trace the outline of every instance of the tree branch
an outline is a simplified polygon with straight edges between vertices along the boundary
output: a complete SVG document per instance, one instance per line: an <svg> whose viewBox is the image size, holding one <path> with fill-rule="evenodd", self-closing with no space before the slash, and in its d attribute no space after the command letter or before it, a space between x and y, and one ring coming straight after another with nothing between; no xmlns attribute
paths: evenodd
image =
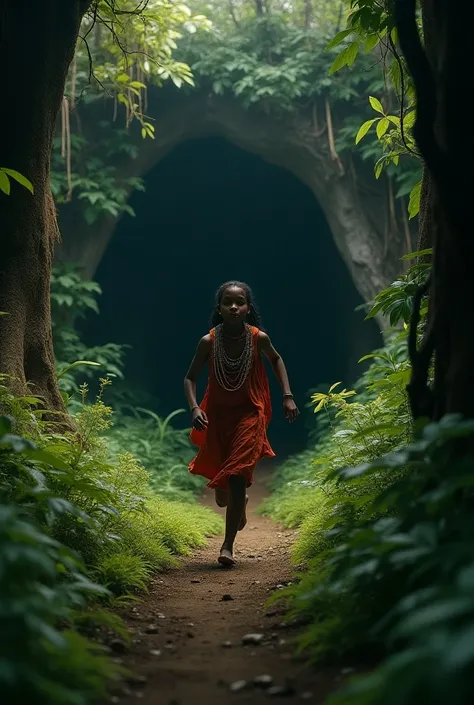
<svg viewBox="0 0 474 705"><path fill-rule="evenodd" d="M427 294L431 284L431 274L425 283L417 289L414 297L412 317L410 323L408 343L408 351L412 369L410 383L406 386L412 414L414 420L424 417L432 418L434 407L433 393L428 384L428 376L430 363L433 355L435 346L434 335L434 329L431 325L426 333L425 338L419 350L417 344L418 327L420 320L420 310L423 297Z"/></svg>
<svg viewBox="0 0 474 705"><path fill-rule="evenodd" d="M417 98L417 114L413 132L416 141L426 164L431 171L438 184L443 183L447 177L447 158L438 143L435 133L435 126L437 115L437 91L434 75L428 59L422 46L416 20L416 0L395 0L395 19L398 31L400 45L413 80Z"/></svg>

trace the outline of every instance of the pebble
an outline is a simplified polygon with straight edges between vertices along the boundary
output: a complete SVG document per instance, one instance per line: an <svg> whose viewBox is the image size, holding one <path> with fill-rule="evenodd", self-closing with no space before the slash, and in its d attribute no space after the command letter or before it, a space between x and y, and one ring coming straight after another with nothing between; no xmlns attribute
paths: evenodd
<svg viewBox="0 0 474 705"><path fill-rule="evenodd" d="M116 653L122 654L126 652L126 645L124 641L119 639L114 639L110 641L109 646L112 651Z"/></svg>
<svg viewBox="0 0 474 705"><path fill-rule="evenodd" d="M225 641L222 643L222 647L227 648L231 648L233 645L231 641Z"/></svg>
<svg viewBox="0 0 474 705"><path fill-rule="evenodd" d="M281 615L281 609L275 608L271 609L270 609L265 612L265 616L268 617L278 616Z"/></svg>
<svg viewBox="0 0 474 705"><path fill-rule="evenodd" d="M266 689L272 686L273 682L273 679L271 675L267 674L263 674L263 675L258 676L253 680L253 684L257 687L259 688Z"/></svg>
<svg viewBox="0 0 474 705"><path fill-rule="evenodd" d="M200 583L202 581L199 579L191 579L191 581L189 582L196 584Z"/></svg>
<svg viewBox="0 0 474 705"><path fill-rule="evenodd" d="M242 691L248 687L248 685L247 681L243 680L233 682L230 686L230 691L234 693L237 693Z"/></svg>
<svg viewBox="0 0 474 705"><path fill-rule="evenodd" d="M224 594L221 599L221 601L232 601L234 598L229 594Z"/></svg>
<svg viewBox="0 0 474 705"><path fill-rule="evenodd" d="M309 700L313 698L313 693L309 691L305 691L301 693L301 699L305 700Z"/></svg>
<svg viewBox="0 0 474 705"><path fill-rule="evenodd" d="M161 656L161 651L157 649L151 649L149 653L154 656L158 657Z"/></svg>
<svg viewBox="0 0 474 705"><path fill-rule="evenodd" d="M156 634L159 632L159 628L158 626L154 624L150 624L144 630L146 634Z"/></svg>
<svg viewBox="0 0 474 705"><path fill-rule="evenodd" d="M248 554L247 553L247 558L252 558L250 559L256 558L256 555L252 553Z"/></svg>
<svg viewBox="0 0 474 705"><path fill-rule="evenodd" d="M267 689L267 693L270 697L274 697L289 696L294 695L294 689L288 686L273 686Z"/></svg>
<svg viewBox="0 0 474 705"><path fill-rule="evenodd" d="M258 645L262 642L264 638L263 634L254 633L250 633L245 635L242 637L242 644L245 645Z"/></svg>

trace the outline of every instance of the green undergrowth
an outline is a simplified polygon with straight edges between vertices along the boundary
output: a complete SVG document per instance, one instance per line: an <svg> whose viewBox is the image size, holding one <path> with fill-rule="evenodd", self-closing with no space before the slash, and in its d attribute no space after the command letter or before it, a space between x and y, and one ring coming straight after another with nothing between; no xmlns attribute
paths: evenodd
<svg viewBox="0 0 474 705"><path fill-rule="evenodd" d="M163 419L151 410L129 406L117 415L116 422L107 435L110 451L117 453L126 446L133 455L148 470L151 488L161 496L176 500L183 500L202 491L204 484L201 478L189 473L188 467L194 452L189 440L189 430L176 430L172 426L173 419L184 411L179 409Z"/></svg>
<svg viewBox="0 0 474 705"><path fill-rule="evenodd" d="M308 450L284 463L276 474L273 494L262 510L299 531L293 551L299 579L273 596L272 600L285 600L289 616L299 616L306 625L296 642L296 649L314 663L333 662L357 666L370 673L353 679L346 688L329 698L328 705L416 705L420 703L467 705L474 700L474 543L473 421L450 415L435 423L421 419L413 426L405 388L411 371L407 357L407 331L401 328L384 347L370 356L372 363L354 390L341 390L337 383L327 393L317 392L311 397L316 413L325 419ZM424 281L429 265L417 264L376 299L372 311L381 310L394 323L409 323L416 286ZM419 334L423 334L426 323L426 303L422 300Z"/></svg>
<svg viewBox="0 0 474 705"><path fill-rule="evenodd" d="M123 626L110 609L135 599L146 590L152 575L175 566L178 558L205 544L206 537L222 531L221 518L197 503L196 487L170 481L176 446L171 428L160 436L151 436L147 427L142 434L158 447L148 453L162 463L152 476L132 451L138 435L138 418L128 440L124 421L114 433L112 409L104 404L103 394L108 382L103 379L97 400L87 403L85 386L70 429L65 430L63 420L46 423L37 398L13 396L3 378L0 382L0 405L4 415L0 417L0 620L0 689L6 702L34 702L43 705L88 705L105 697L106 684L118 675L116 667L98 645L89 640L83 626L90 623L123 632ZM160 475L168 481L163 493L158 492ZM181 462L188 456L183 444Z"/></svg>
<svg viewBox="0 0 474 705"><path fill-rule="evenodd" d="M353 390L338 390L339 385L334 385L327 394L317 393L313 395L314 410L324 418L322 434L316 434L318 438L314 446L289 459L278 468L274 476L272 496L263 504L261 511L287 526L300 529L299 536L293 549L294 560L298 563L310 560L331 544L329 531L342 515L361 516L374 493L383 490L395 477L389 479L381 473L356 487L342 486L333 477L333 472L338 468L373 460L383 454L406 444L412 433L408 402L405 389L409 373L409 367L402 335L396 335L387 347L372 354L374 362L369 370L356 386L363 389L359 395Z"/></svg>

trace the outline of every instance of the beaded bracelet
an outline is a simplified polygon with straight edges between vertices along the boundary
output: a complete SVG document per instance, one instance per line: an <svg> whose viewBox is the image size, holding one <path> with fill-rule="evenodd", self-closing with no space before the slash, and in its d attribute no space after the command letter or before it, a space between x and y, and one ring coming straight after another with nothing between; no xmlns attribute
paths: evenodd
<svg viewBox="0 0 474 705"><path fill-rule="evenodd" d="M284 398L294 399L294 397L292 393L284 393L283 395L283 399Z"/></svg>

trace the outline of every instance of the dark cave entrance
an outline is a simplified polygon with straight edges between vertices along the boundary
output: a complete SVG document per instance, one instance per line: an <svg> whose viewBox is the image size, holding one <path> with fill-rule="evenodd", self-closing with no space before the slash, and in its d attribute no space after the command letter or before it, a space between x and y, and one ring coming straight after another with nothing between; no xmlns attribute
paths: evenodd
<svg viewBox="0 0 474 705"><path fill-rule="evenodd" d="M310 190L288 171L275 167L219 138L208 138L184 143L162 160L146 177L146 193L136 192L130 201L137 217L123 217L95 277L104 291L100 303L101 314L86 321L85 334L88 343L97 344L107 341L130 344L126 367L127 385L157 399L155 410L164 415L185 404L182 389L184 376L199 338L208 331L215 290L222 281L233 278L246 281L252 286L261 310L264 325L287 364L293 389L302 413L310 388L340 380L350 385L359 373L356 360L381 342L376 324L364 322L363 312L354 310L362 301L337 250L322 211ZM305 422L289 427L281 416L278 384L272 379L274 414L269 436L279 456L298 451L306 445ZM184 416L176 418L176 425L187 423Z"/></svg>

